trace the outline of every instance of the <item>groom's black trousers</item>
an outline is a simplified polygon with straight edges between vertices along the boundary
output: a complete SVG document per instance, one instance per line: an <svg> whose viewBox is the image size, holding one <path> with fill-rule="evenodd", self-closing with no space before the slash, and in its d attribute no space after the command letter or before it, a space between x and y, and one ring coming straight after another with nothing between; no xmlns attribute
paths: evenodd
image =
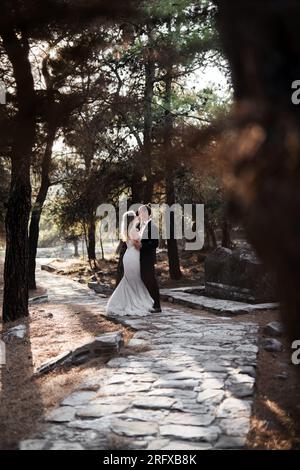
<svg viewBox="0 0 300 470"><path fill-rule="evenodd" d="M155 274L155 251L149 250L145 250L141 249L140 256L141 278L145 285L154 301L153 308L160 308L160 298L158 285Z"/></svg>

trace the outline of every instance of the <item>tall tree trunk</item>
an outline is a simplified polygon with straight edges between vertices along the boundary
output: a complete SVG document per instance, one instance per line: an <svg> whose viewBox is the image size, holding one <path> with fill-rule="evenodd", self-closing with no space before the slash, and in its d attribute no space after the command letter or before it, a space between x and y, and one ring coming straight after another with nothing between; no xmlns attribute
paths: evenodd
<svg viewBox="0 0 300 470"><path fill-rule="evenodd" d="M90 219L88 225L88 243L87 248L88 254L88 258L91 268L92 266L95 270L97 268L96 257L96 240L95 236L96 230L96 225L95 216L94 214L90 216Z"/></svg>
<svg viewBox="0 0 300 470"><path fill-rule="evenodd" d="M43 208L47 195L50 184L49 174L52 155L52 151L56 133L56 126L52 125L48 132L46 146L42 166L41 185L32 211L29 232L29 289L36 289L36 280L35 276L36 264L36 258L39 236L39 230L40 220Z"/></svg>
<svg viewBox="0 0 300 470"><path fill-rule="evenodd" d="M144 187L142 181L142 176L138 172L134 172L131 183L131 204L145 203L144 202Z"/></svg>
<svg viewBox="0 0 300 470"><path fill-rule="evenodd" d="M207 211L205 211L205 244L204 249L206 250L211 248L216 248L217 246L217 240L213 224L209 215Z"/></svg>
<svg viewBox="0 0 300 470"><path fill-rule="evenodd" d="M74 238L73 242L74 248L74 257L78 257L77 258L80 256L79 253L79 242L78 238Z"/></svg>
<svg viewBox="0 0 300 470"><path fill-rule="evenodd" d="M172 66L169 66L167 72L165 82L165 99L164 103L165 107L165 120L164 141L165 159L166 157L165 166L165 173L166 177L165 181L166 189L166 203L170 208L176 201L175 196L174 175L175 171L174 156L172 153L172 140L173 120L171 110L172 77ZM174 231L175 227L174 212L170 212L170 236L167 241L167 245L169 268L169 272L171 279L177 280L181 278L182 274L180 268L177 240L176 241Z"/></svg>
<svg viewBox="0 0 300 470"><path fill-rule="evenodd" d="M146 179L144 183L144 187L143 202L146 203L151 202L153 195L152 159L153 144L152 140L153 120L153 100L155 73L155 65L152 44L152 34L150 29L149 31L149 46L147 50L147 57L145 65L145 82L144 105L144 128L143 135L144 133L143 164L142 172L144 172Z"/></svg>
<svg viewBox="0 0 300 470"><path fill-rule="evenodd" d="M104 250L103 244L102 231L102 223L100 220L100 243L101 255L101 259L103 260L105 259Z"/></svg>
<svg viewBox="0 0 300 470"><path fill-rule="evenodd" d="M132 177L131 190L132 193L131 198L131 204L140 203L148 203L152 201L154 183L152 173L152 164L153 142L152 138L153 124L153 101L155 74L155 63L152 42L153 40L152 36L151 25L148 25L148 46L145 53L145 60L144 71L145 79L143 115L143 139L137 136L139 147L139 151L137 154L134 173Z"/></svg>
<svg viewBox="0 0 300 470"><path fill-rule="evenodd" d="M0 33L5 50L13 68L16 85L16 94L18 110L12 150L12 160L11 183L5 223L6 229L6 249L4 273L3 322L13 321L28 315L28 227L31 205L30 165L35 136L36 121L34 84L29 57L29 44L23 33L19 38L12 27L1 27Z"/></svg>
<svg viewBox="0 0 300 470"><path fill-rule="evenodd" d="M222 246L228 248L232 248L231 233L230 227L226 213L223 214L222 225Z"/></svg>

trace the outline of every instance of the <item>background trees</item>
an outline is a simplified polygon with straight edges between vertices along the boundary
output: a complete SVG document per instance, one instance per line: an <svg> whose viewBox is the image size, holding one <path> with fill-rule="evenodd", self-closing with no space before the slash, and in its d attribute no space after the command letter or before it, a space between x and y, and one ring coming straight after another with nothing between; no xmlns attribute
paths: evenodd
<svg viewBox="0 0 300 470"><path fill-rule="evenodd" d="M93 20L93 24L100 23L104 16L115 18L117 11L120 15L129 11L131 7L130 1L125 8L122 2L118 2L118 10L115 4L109 5L105 2L87 1L70 2L64 3L53 0L49 0L43 4L43 8L38 8L35 1L31 0L25 3L19 0L12 1L4 0L2 7L2 12L0 24L0 33L2 50L9 61L12 73L16 104L16 111L13 121L13 135L11 145L11 182L6 214L6 249L4 275L4 286L3 317L4 321L14 320L22 316L28 315L28 278L29 274L28 257L28 228L31 206L31 192L30 169L37 132L37 96L33 72L32 57L34 42L50 41L57 31L65 33L79 31ZM48 99L51 92L51 86L49 82L46 87L48 91ZM32 229L32 240L37 239L36 233ZM47 83L47 70L44 74Z"/></svg>
<svg viewBox="0 0 300 470"><path fill-rule="evenodd" d="M132 203L165 202L171 206L191 195L194 203L210 201L207 208L207 242L213 246L217 243L216 227L223 226L223 241L227 246L230 242L227 219L220 208L222 189L217 177L198 167L185 148L187 136L209 125L219 112L224 112L230 97L221 94L209 84L199 85L200 74L210 67L226 68L219 47L215 26L215 7L208 1L181 0L176 3L166 0L134 3L97 1L63 2L48 0L38 13L34 1L24 2L16 0L5 2L0 25L0 51L1 57L0 78L5 82L8 92L7 106L0 108L2 134L0 142L0 170L3 180L0 197L2 220L6 211L6 256L3 318L6 322L27 314L28 287L35 288L35 264L42 213L51 189L51 202L46 212L57 224L62 236L70 241L84 236L91 267L97 267L96 253L97 207L103 202L116 202L119 195L127 195ZM167 243L170 278L181 278L180 255L171 225L171 237ZM10 190L7 186L8 174L11 179Z"/></svg>

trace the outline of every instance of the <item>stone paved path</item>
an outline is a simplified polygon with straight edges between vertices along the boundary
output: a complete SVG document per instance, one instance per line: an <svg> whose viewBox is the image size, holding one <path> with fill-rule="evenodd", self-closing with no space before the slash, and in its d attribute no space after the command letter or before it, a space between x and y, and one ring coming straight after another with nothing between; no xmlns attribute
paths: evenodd
<svg viewBox="0 0 300 470"><path fill-rule="evenodd" d="M193 308L204 309L222 315L238 315L244 313L251 313L262 310L278 309L278 303L251 303L253 304L238 301L218 299L209 297L204 295L194 294L191 292L195 289L199 291L204 289L204 285L200 286L189 287L169 288L161 289L161 297L165 300Z"/></svg>
<svg viewBox="0 0 300 470"><path fill-rule="evenodd" d="M180 449L243 448L249 428L257 357L257 326L252 323L237 323L228 318L195 315L181 308L166 307L161 314L150 314L146 317L122 317L121 321L137 330L129 345L143 347L139 353L111 359L97 380L80 385L77 391L64 399L58 408L47 417L44 428L35 439L20 442L20 449L122 449L175 450ZM69 302L97 305L101 314L106 301L74 282L43 271L39 279L47 284L50 301Z"/></svg>

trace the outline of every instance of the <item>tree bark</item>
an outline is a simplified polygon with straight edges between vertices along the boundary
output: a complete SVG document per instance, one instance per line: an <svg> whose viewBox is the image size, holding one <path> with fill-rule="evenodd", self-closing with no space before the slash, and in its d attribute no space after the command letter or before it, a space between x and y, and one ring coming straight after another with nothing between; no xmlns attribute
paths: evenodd
<svg viewBox="0 0 300 470"><path fill-rule="evenodd" d="M16 85L16 94L18 110L16 118L15 136L12 147L12 166L10 191L5 222L6 230L6 248L4 274L3 322L13 321L24 316L28 316L28 227L31 205L30 165L35 136L36 120L34 83L29 58L29 44L23 33L19 38L13 28L2 26L0 32L4 48L13 68Z"/></svg>
<svg viewBox="0 0 300 470"><path fill-rule="evenodd" d="M206 212L205 219L205 228L206 236L205 245L205 249L210 249L211 247L215 249L217 246L217 241L216 236L213 225L208 214Z"/></svg>
<svg viewBox="0 0 300 470"><path fill-rule="evenodd" d="M165 181L166 191L166 204L170 207L176 202L174 180L174 156L172 153L172 140L173 120L171 110L172 77L172 65L167 70L165 82L165 98L164 103L166 111L165 112L164 146L166 162L165 163L165 173L166 177ZM175 238L174 228L175 226L174 213L170 212L170 235L167 241L167 245L169 269L170 278L176 280L180 279L182 275L180 268L177 240Z"/></svg>
<svg viewBox="0 0 300 470"><path fill-rule="evenodd" d="M73 242L74 248L74 257L79 257L79 243L78 238L74 238Z"/></svg>
<svg viewBox="0 0 300 470"><path fill-rule="evenodd" d="M48 131L46 146L42 166L41 185L32 211L29 232L29 289L36 289L36 280L35 276L36 264L36 258L39 236L39 230L40 220L43 208L47 195L50 184L49 174L52 155L52 150L56 132L56 126L53 125Z"/></svg>
<svg viewBox="0 0 300 470"><path fill-rule="evenodd" d="M145 77L144 99L143 120L143 142L140 143L140 152L142 153L137 155L136 168L131 187L132 187L132 203L148 203L152 201L154 184L153 182L152 169L152 164L153 142L152 136L153 126L153 101L155 74L155 62L153 53L151 25L148 28L148 46L145 53L146 54L144 67Z"/></svg>
<svg viewBox="0 0 300 470"><path fill-rule="evenodd" d="M96 257L96 240L95 236L96 230L96 223L94 214L90 216L90 217L88 225L88 242L87 246L88 258L90 266L95 269L97 268Z"/></svg>
<svg viewBox="0 0 300 470"><path fill-rule="evenodd" d="M222 246L226 248L230 248L232 247L231 234L230 226L226 214L223 214L222 227Z"/></svg>
<svg viewBox="0 0 300 470"><path fill-rule="evenodd" d="M102 223L100 220L100 243L101 255L101 259L103 260L105 259L104 250L103 244L102 231Z"/></svg>
<svg viewBox="0 0 300 470"><path fill-rule="evenodd" d="M145 65L145 82L144 105L144 129L143 133L144 135L143 164L144 168L143 168L146 178L144 185L143 203L147 203L151 202L153 195L152 159L153 141L152 142L153 120L153 100L155 73L155 64L153 54L153 49L151 46L152 38L151 31L149 31L149 46L147 52L147 59Z"/></svg>

